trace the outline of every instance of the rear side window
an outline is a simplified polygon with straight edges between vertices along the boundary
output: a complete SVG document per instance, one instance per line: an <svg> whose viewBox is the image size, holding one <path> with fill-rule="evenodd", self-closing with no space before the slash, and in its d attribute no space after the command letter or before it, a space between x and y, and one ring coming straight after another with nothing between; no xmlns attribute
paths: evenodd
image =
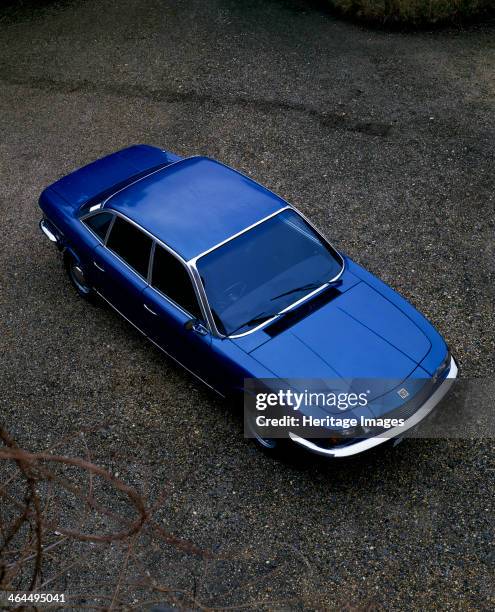
<svg viewBox="0 0 495 612"><path fill-rule="evenodd" d="M185 267L177 258L161 247L157 245L155 250L152 273L152 286L160 291L193 316L199 319L203 319L190 277Z"/></svg>
<svg viewBox="0 0 495 612"><path fill-rule="evenodd" d="M148 267L152 241L150 237L145 234L135 226L118 216L117 216L111 230L106 246L114 252L143 277L147 278Z"/></svg>
<svg viewBox="0 0 495 612"><path fill-rule="evenodd" d="M103 241L105 240L106 234L114 214L107 212L101 212L86 218L83 222Z"/></svg>

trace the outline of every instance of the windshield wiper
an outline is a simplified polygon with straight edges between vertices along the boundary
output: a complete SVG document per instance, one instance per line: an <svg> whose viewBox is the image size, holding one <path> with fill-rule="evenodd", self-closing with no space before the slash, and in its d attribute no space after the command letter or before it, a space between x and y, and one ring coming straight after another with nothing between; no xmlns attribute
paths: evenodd
<svg viewBox="0 0 495 612"><path fill-rule="evenodd" d="M296 292L308 290L315 289L323 285L325 283L310 283L295 288L288 291L282 293L271 298L271 302L281 297L289 295Z"/></svg>
<svg viewBox="0 0 495 612"><path fill-rule="evenodd" d="M233 335L242 328L252 326L265 321L278 315L283 314L279 312L261 312L229 333L229 335Z"/></svg>
<svg viewBox="0 0 495 612"><path fill-rule="evenodd" d="M234 335L236 332L245 327L249 327L265 321L274 317L285 314L285 309L281 311L262 311L229 333L229 336ZM339 284L343 281L340 278L335 281L324 283L310 283L291 290L274 297L270 299L272 301L281 297L295 292L314 289L324 286L325 284L329 286Z"/></svg>
<svg viewBox="0 0 495 612"><path fill-rule="evenodd" d="M332 285L339 284L342 282L340 278L335 281L331 282L330 281L318 283L309 283L282 293L270 299L273 301L279 298L296 292L309 290L316 289L325 285Z"/></svg>

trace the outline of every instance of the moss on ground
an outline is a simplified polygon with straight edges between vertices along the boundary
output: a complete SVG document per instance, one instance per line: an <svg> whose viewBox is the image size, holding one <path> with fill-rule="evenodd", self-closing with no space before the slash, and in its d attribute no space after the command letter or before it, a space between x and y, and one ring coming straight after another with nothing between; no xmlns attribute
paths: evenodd
<svg viewBox="0 0 495 612"><path fill-rule="evenodd" d="M329 0L330 5L342 14L372 22L393 24L422 25L440 23L467 21L495 12L495 0Z"/></svg>

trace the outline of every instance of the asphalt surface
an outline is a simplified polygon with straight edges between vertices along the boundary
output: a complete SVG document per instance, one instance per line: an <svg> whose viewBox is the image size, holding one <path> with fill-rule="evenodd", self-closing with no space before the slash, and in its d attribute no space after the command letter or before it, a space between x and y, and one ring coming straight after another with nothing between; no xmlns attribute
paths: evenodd
<svg viewBox="0 0 495 612"><path fill-rule="evenodd" d="M172 594L132 586L135 576L149 576L168 588L194 592L196 604L185 598L181 604L315 609L480 610L493 608L493 440L409 440L366 457L336 464L298 459L282 462L269 459L242 438L242 421L111 312L79 300L66 280L58 255L38 230L37 198L43 187L72 169L116 149L138 142L160 145L184 155L207 154L243 170L294 203L330 237L333 243L409 298L444 334L466 378L490 379L494 370L494 56L494 26L413 35L372 31L336 20L310 3L273 1L76 1L7 3L0 9L0 299L1 419L22 447L43 450L80 427L110 424L85 438L91 457L155 500L165 486L165 497L154 515L164 530L215 554L211 561L147 539L140 541L139 563L133 556L121 584L122 599L145 609L151 599L172 603ZM126 559L127 545L63 544L45 572L45 580L63 571L46 589L79 593L109 595ZM88 452L80 437L59 446L62 451L83 457ZM72 521L73 501L61 498L58 517L66 527ZM65 567L78 558L81 566Z"/></svg>

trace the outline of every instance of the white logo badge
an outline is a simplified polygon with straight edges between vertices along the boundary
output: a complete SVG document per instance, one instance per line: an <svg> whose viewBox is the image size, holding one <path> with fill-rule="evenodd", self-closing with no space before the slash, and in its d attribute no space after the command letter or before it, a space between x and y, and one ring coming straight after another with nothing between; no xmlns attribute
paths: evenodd
<svg viewBox="0 0 495 612"><path fill-rule="evenodd" d="M406 399L409 395L409 393L406 388L401 388L398 392L399 396L403 399Z"/></svg>

